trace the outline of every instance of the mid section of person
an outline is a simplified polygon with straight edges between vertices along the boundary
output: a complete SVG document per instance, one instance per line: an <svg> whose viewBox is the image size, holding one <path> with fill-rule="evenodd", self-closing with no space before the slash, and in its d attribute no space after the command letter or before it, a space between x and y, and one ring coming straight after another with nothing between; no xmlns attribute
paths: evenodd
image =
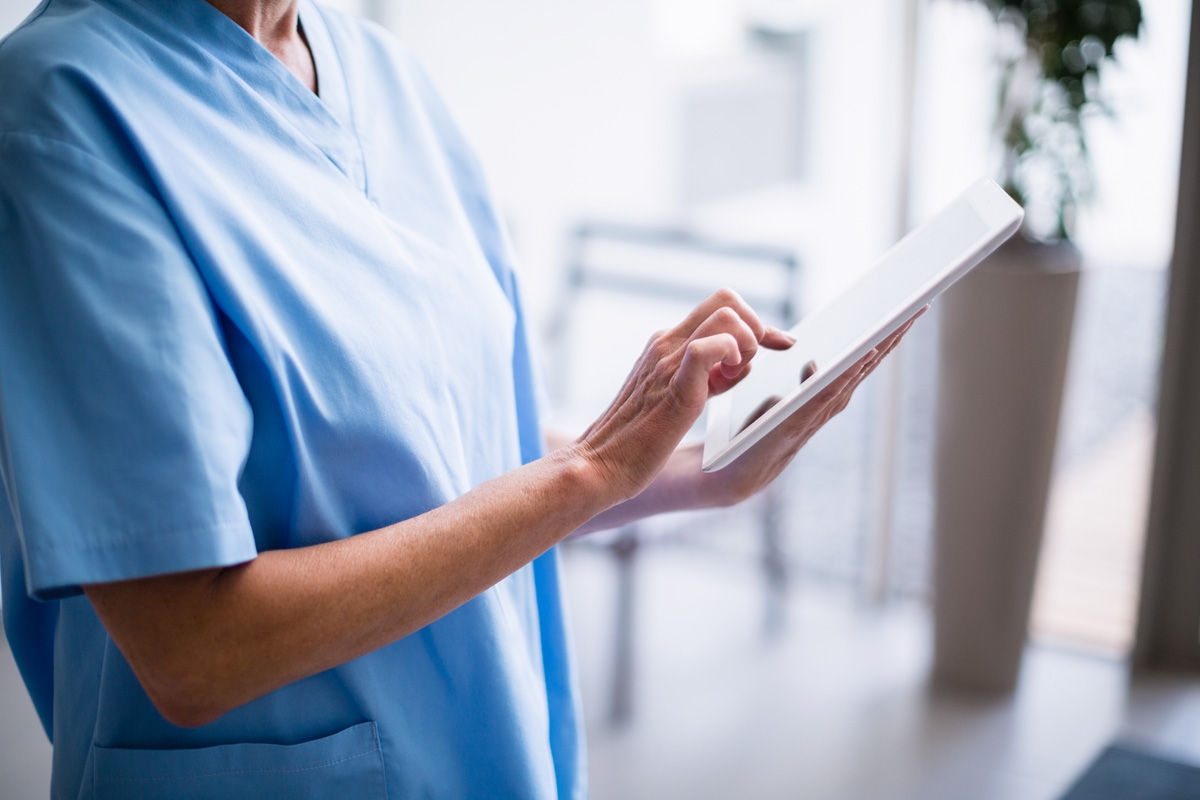
<svg viewBox="0 0 1200 800"><path fill-rule="evenodd" d="M609 410L581 436L545 451L511 253L478 166L422 72L402 47L373 25L300 0L48 0L0 46L0 556L5 632L54 751L52 796L64 798L309 797L578 797L585 794L583 750L554 546L567 535L670 509L734 503L767 484L897 340L894 336L733 467L702 475L697 449L678 445L710 396L738 382L760 346L787 348L788 336L761 323L736 295L719 291L677 326L654 336Z"/></svg>

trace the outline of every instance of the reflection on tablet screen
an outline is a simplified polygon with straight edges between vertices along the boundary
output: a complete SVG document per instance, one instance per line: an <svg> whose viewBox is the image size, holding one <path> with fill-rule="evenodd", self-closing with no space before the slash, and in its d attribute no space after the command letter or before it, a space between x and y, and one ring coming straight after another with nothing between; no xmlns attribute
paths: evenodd
<svg viewBox="0 0 1200 800"><path fill-rule="evenodd" d="M773 395L764 400L745 420L737 429L735 433L739 433L764 414L783 399L778 395Z"/></svg>
<svg viewBox="0 0 1200 800"><path fill-rule="evenodd" d="M781 395L772 395L767 398L748 415L741 425L736 428L735 435L743 430L764 414L783 399ZM817 365L815 360L809 359L800 370L799 383L803 383L817 373Z"/></svg>

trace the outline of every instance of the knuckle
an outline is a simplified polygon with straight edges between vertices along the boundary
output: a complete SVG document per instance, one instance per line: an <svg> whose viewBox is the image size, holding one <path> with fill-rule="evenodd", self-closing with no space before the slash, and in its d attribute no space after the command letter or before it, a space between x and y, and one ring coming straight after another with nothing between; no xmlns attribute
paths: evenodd
<svg viewBox="0 0 1200 800"><path fill-rule="evenodd" d="M738 324L740 321L740 317L734 309L726 305L716 310L713 315L714 320L720 323L722 327L725 327Z"/></svg>
<svg viewBox="0 0 1200 800"><path fill-rule="evenodd" d="M736 304L741 302L741 298L735 291L728 287L720 287L713 295L713 299L719 302L724 306Z"/></svg>
<svg viewBox="0 0 1200 800"><path fill-rule="evenodd" d="M665 329L657 331L651 335L645 347L645 352L656 357L661 357L668 349L670 345L670 332Z"/></svg>

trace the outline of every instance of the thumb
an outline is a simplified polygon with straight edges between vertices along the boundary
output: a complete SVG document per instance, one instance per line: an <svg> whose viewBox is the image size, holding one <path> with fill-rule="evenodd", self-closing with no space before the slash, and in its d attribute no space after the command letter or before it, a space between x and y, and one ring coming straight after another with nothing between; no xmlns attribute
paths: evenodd
<svg viewBox="0 0 1200 800"><path fill-rule="evenodd" d="M732 334L722 333L691 340L686 346L682 362L672 382L677 395L683 404L689 407L697 407L697 414L709 396L709 373L715 366L738 367L742 362L742 357L737 340Z"/></svg>

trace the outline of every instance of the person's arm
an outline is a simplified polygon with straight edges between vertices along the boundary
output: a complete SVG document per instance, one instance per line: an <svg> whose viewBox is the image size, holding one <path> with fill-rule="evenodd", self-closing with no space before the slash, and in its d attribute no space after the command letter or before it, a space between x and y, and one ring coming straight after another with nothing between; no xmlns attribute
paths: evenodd
<svg viewBox="0 0 1200 800"><path fill-rule="evenodd" d="M356 658L406 635L446 614L539 555L610 502L611 490L580 448L567 448L482 485L456 500L418 517L371 532L310 547L263 552L252 561L237 566L86 586L85 592L152 701L167 720L182 726L198 726L278 687Z"/></svg>
<svg viewBox="0 0 1200 800"><path fill-rule="evenodd" d="M815 432L846 407L856 388L901 340L922 310L781 424L778 428L727 467L712 473L701 471L703 445L699 443L684 445L674 452L664 467L641 493L594 516L576 532L581 534L623 526L660 513L735 505L758 493L778 476ZM545 434L548 448L568 448L574 443L569 436L549 429Z"/></svg>
<svg viewBox="0 0 1200 800"><path fill-rule="evenodd" d="M470 599L528 562L610 506L638 495L661 471L711 395L728 389L744 376L759 344L782 349L791 343L783 333L764 326L738 296L721 291L695 309L680 325L653 337L614 403L574 444L477 487L460 498L420 516L375 531L316 546L268 552L237 566L84 586L85 593L151 699L167 720L180 725L197 726L283 685L356 658L415 631Z"/></svg>

